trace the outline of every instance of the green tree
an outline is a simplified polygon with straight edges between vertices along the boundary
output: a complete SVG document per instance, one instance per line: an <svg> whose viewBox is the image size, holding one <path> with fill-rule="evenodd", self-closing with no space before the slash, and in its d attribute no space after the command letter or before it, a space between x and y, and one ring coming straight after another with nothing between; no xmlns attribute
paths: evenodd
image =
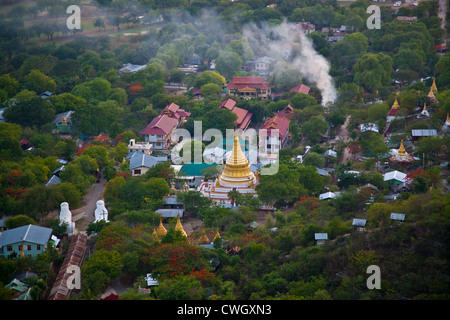
<svg viewBox="0 0 450 320"><path fill-rule="evenodd" d="M31 72L24 77L24 85L28 90L33 91L39 93L44 93L42 92L47 91L54 92L56 89L56 82L51 78L45 75L45 74L38 70L32 70Z"/></svg>
<svg viewBox="0 0 450 320"><path fill-rule="evenodd" d="M45 99L39 97L35 97L30 99L18 102L14 106L10 107L4 111L4 116L8 121L19 124L23 126L41 126L52 121L54 119L55 113L54 109L51 103Z"/></svg>
<svg viewBox="0 0 450 320"><path fill-rule="evenodd" d="M369 53L363 55L356 63L353 68L354 76L355 83L361 86L367 90L373 92L391 83L391 78L390 76L392 71L393 61L391 57L382 53L373 54Z"/></svg>
<svg viewBox="0 0 450 320"><path fill-rule="evenodd" d="M241 58L240 57L236 52L228 51L223 51L221 52L220 52L215 62L216 64L216 70L227 78L231 78L237 71L240 71L242 63L243 63Z"/></svg>
<svg viewBox="0 0 450 320"><path fill-rule="evenodd" d="M328 123L320 116L313 116L306 122L305 122L301 128L301 132L314 144L319 142L321 138L321 136L325 134L325 133L328 128Z"/></svg>

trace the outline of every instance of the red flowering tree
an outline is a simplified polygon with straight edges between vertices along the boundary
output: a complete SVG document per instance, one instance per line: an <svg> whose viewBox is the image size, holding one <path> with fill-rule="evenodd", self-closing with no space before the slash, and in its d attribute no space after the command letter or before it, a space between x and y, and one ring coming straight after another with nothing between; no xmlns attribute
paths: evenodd
<svg viewBox="0 0 450 320"><path fill-rule="evenodd" d="M199 280L208 282L210 280L215 276L211 273L207 272L208 262L202 256L202 255L197 247L184 242L177 242L175 243L165 243L159 244L143 251L142 259L143 263L147 265L155 276L158 275L160 280L169 279L175 277L178 275L195 275Z"/></svg>
<svg viewBox="0 0 450 320"><path fill-rule="evenodd" d="M139 231L137 231L125 226L121 225L110 225L102 230L97 239L96 245L96 249L99 250L103 249L104 250L111 251L117 248L122 245L122 246L129 242L132 238L131 235Z"/></svg>

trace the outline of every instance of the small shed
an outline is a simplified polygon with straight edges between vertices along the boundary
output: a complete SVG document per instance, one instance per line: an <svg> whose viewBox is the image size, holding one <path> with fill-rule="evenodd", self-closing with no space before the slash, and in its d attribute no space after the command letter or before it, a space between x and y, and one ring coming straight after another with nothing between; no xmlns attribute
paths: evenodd
<svg viewBox="0 0 450 320"><path fill-rule="evenodd" d="M391 213L390 218L391 220L404 221L405 219L405 214L397 213Z"/></svg>
<svg viewBox="0 0 450 320"><path fill-rule="evenodd" d="M315 237L316 243L318 246L322 246L324 245L326 240L328 240L328 234L326 233L315 233Z"/></svg>
<svg viewBox="0 0 450 320"><path fill-rule="evenodd" d="M361 232L365 231L365 228L367 221L366 219L358 219L354 218L352 224L352 226L355 226L357 232Z"/></svg>

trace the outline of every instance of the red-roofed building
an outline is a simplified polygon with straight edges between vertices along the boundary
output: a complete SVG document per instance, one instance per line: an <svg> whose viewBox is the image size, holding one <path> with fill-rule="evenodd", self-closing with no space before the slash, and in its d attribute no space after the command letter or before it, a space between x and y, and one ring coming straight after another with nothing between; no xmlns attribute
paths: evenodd
<svg viewBox="0 0 450 320"><path fill-rule="evenodd" d="M281 149L285 146L288 140L290 120L286 118L275 115L274 117L270 118L262 125L259 133L261 138L265 136L263 143L263 149L266 152L261 152L262 154L266 153L271 154L276 154ZM266 133L260 131L262 130L266 130Z"/></svg>
<svg viewBox="0 0 450 320"><path fill-rule="evenodd" d="M285 107L285 108L281 110L274 114L277 116L281 118L285 118L290 119L293 117L294 111L294 109L290 104Z"/></svg>
<svg viewBox="0 0 450 320"><path fill-rule="evenodd" d="M251 121L252 113L251 113L247 110L240 108L236 106L237 102L231 98L227 98L220 104L219 108L224 108L229 110L236 114L238 118L235 122L236 124L236 129L239 129L246 130L248 126Z"/></svg>
<svg viewBox="0 0 450 320"><path fill-rule="evenodd" d="M170 137L172 133L176 128L180 126L185 122L186 122L191 113L187 112L179 107L179 106L173 103L166 106L157 117L153 119L141 133L144 137L144 141L152 143L153 145L152 150L161 150L168 149L171 141Z"/></svg>
<svg viewBox="0 0 450 320"><path fill-rule="evenodd" d="M192 114L188 112L187 112L179 107L179 106L173 103L171 103L171 104L167 106L162 110L161 115L165 115L171 118L176 118L179 122L178 126L179 125L187 121L187 118Z"/></svg>
<svg viewBox="0 0 450 320"><path fill-rule="evenodd" d="M298 93L309 94L310 89L311 88L303 84L302 84L300 85L299 85L295 87L290 90L292 92Z"/></svg>
<svg viewBox="0 0 450 320"><path fill-rule="evenodd" d="M233 77L233 81L228 84L228 88L231 93L245 99L256 98L267 98L271 93L271 89L270 84L266 81L264 77Z"/></svg>
<svg viewBox="0 0 450 320"><path fill-rule="evenodd" d="M153 150L160 150L167 149L170 144L170 137L173 131L178 125L178 120L175 118L171 118L165 115L159 115L150 122L147 126L141 133L144 137L144 142L149 142L153 144Z"/></svg>

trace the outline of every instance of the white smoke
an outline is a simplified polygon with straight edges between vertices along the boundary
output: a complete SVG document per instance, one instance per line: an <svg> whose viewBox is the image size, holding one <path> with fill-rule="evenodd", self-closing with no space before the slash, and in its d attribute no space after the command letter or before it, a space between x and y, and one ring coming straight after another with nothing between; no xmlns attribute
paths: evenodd
<svg viewBox="0 0 450 320"><path fill-rule="evenodd" d="M280 79L288 73L298 72L299 78L305 79L310 83L314 85L320 90L322 97L322 105L326 105L335 101L337 96L332 77L329 74L330 64L324 57L315 51L312 40L305 36L301 28L296 25L283 22L282 24L273 26L257 27L254 25L245 26L243 30L243 36L247 38L249 43L256 55L265 55L274 59L274 64L276 67L273 71L274 80Z"/></svg>

